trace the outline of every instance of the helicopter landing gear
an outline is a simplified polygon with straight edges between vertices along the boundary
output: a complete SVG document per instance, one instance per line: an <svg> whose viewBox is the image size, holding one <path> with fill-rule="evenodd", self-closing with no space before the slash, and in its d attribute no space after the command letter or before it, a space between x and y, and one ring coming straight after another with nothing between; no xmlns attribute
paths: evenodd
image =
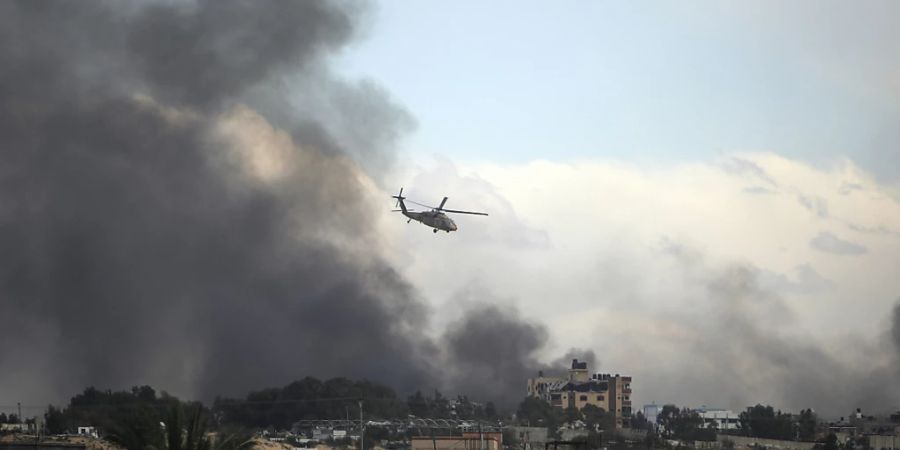
<svg viewBox="0 0 900 450"><path fill-rule="evenodd" d="M436 234L438 230L435 228L434 230L433 228L433 233L435 233Z"/></svg>
<svg viewBox="0 0 900 450"><path fill-rule="evenodd" d="M410 223L411 221L411 219L409 219L408 218L407 223Z"/></svg>

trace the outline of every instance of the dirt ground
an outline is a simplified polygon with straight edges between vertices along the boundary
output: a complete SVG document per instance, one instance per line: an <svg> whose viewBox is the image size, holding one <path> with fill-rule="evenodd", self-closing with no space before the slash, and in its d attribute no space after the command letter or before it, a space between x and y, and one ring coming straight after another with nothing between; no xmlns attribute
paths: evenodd
<svg viewBox="0 0 900 450"><path fill-rule="evenodd" d="M87 450L125 450L120 447L104 440L86 436L45 436L39 442L46 444L61 444L84 445ZM0 436L0 442L20 443L34 443L37 437L33 435L15 434L8 435Z"/></svg>

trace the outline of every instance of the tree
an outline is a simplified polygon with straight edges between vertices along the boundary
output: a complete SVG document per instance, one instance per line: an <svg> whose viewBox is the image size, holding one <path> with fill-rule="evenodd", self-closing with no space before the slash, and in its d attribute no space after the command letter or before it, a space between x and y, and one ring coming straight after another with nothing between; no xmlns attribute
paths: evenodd
<svg viewBox="0 0 900 450"><path fill-rule="evenodd" d="M837 437L834 433L830 433L826 438L824 443L823 450L839 450L838 441Z"/></svg>
<svg viewBox="0 0 900 450"><path fill-rule="evenodd" d="M739 415L739 420L741 429L746 431L749 436L773 439L791 440L795 438L794 427L794 421L790 414L775 411L771 406L758 405L750 407Z"/></svg>
<svg viewBox="0 0 900 450"><path fill-rule="evenodd" d="M429 406L426 398L422 395L421 391L416 391L413 395L409 396L407 400L407 404L411 414L412 414L418 417L426 417L429 413Z"/></svg>
<svg viewBox="0 0 900 450"><path fill-rule="evenodd" d="M433 398L431 404L430 417L440 418L449 416L449 401L435 388Z"/></svg>
<svg viewBox="0 0 900 450"><path fill-rule="evenodd" d="M573 423L576 421L584 419L581 411L573 406L570 406L564 410L565 422L569 423Z"/></svg>
<svg viewBox="0 0 900 450"><path fill-rule="evenodd" d="M540 426L547 427L551 432L555 432L563 418L561 412L543 399L529 396L524 399L519 405L517 409L517 417L521 425L536 426Z"/></svg>
<svg viewBox="0 0 900 450"><path fill-rule="evenodd" d="M632 417L631 426L632 428L638 430L648 430L650 426L649 422L640 410Z"/></svg>
<svg viewBox="0 0 900 450"><path fill-rule="evenodd" d="M710 441L715 440L716 431L714 425L711 427L704 427L702 418L698 413L687 408L680 409L673 405L665 405L657 417L657 421L664 436L682 440L697 441Z"/></svg>
<svg viewBox="0 0 900 450"><path fill-rule="evenodd" d="M45 420L45 426L48 433L53 435L65 433L67 428L65 415L62 410L56 408L52 405L49 405L47 411L44 416Z"/></svg>
<svg viewBox="0 0 900 450"><path fill-rule="evenodd" d="M818 421L815 413L811 409L801 410L798 422L800 440L807 441L811 441L815 439L816 430Z"/></svg>
<svg viewBox="0 0 900 450"><path fill-rule="evenodd" d="M184 405L180 403L171 403L161 424L157 423L154 427L146 428L143 423L133 422L120 425L109 437L111 441L120 445L129 450L245 450L254 445L249 434L232 431L223 431L213 437L208 434L208 423L207 416L201 404Z"/></svg>
<svg viewBox="0 0 900 450"><path fill-rule="evenodd" d="M657 416L657 422L660 426L663 436L668 437L672 437L674 431L676 426L676 422L680 413L679 409L674 405L664 405L662 409Z"/></svg>
<svg viewBox="0 0 900 450"><path fill-rule="evenodd" d="M609 431L615 429L615 419L613 415L608 413L603 409L591 404L587 404L582 408L581 413L588 428L592 430L596 429Z"/></svg>

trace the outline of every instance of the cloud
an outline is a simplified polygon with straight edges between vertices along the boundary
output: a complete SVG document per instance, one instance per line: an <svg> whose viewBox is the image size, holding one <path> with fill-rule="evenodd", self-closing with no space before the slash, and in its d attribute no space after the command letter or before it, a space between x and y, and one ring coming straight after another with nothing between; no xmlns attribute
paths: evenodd
<svg viewBox="0 0 900 450"><path fill-rule="evenodd" d="M692 357L674 367L665 367L673 358L665 358L657 372L646 374L639 382L659 395L657 383L670 386L666 379L675 376L689 393L679 396L699 402L727 402L729 407L738 408L759 402L777 405L795 410L810 407L827 414L833 414L862 405L873 411L886 411L900 392L891 380L900 374L900 363L892 354L879 348L875 341L852 337L846 344L864 354L869 363L860 365L856 360L843 357L841 352L807 336L790 333L789 328L799 320L784 297L764 282L764 271L748 263L712 261L708 258L684 260L675 256L691 289L684 290L690 297L691 308L675 309L669 312L676 323L687 331L670 340L663 349L678 354L690 350ZM858 379L867 381L849 388L840 380ZM809 272L801 268L800 274Z"/></svg>
<svg viewBox="0 0 900 450"><path fill-rule="evenodd" d="M862 184L858 183L844 181L841 185L839 189L839 193L843 195L849 195L855 191L864 191L865 187Z"/></svg>
<svg viewBox="0 0 900 450"><path fill-rule="evenodd" d="M808 196L801 194L797 194L797 198L800 204L821 218L827 218L829 217L827 201L823 198L815 196Z"/></svg>
<svg viewBox="0 0 900 450"><path fill-rule="evenodd" d="M401 270L435 302L438 322L461 306L452 294L474 280L513 303L523 318L541 318L548 331L546 347L535 352L535 360L560 367L558 357L574 347L590 350L603 365L599 370L634 376L635 402L673 402L687 406L705 404L739 409L759 401L790 410L813 407L824 414L846 414L845 409L862 405L884 405L891 392L882 382L897 376L895 358L879 344L900 285L891 268L900 263L900 243L890 236L877 234L854 236L854 242L868 249L851 263L809 246L810 238L820 232L822 223L850 218L863 225L900 226L900 206L885 194L895 187L875 182L851 165L817 168L773 154L740 154L767 175L784 195L746 195L747 175L724 169L715 161L650 167L614 161L532 162L523 165L455 163L460 173L485 182L513 208L518 219L546 233L552 246L547 249L510 245L486 245L478 237L485 230L464 228L449 239L421 239L413 232L391 233L401 251L395 257ZM848 198L836 189L849 173L864 181L871 195ZM828 218L818 220L797 198L796 192L827 202ZM871 388L847 389L833 384L827 374L869 380ZM451 271L432 262L435 253L445 261L463 261ZM411 168L412 173L436 173L428 166ZM490 219L471 226L490 228ZM823 395L839 387L844 394Z"/></svg>
<svg viewBox="0 0 900 450"><path fill-rule="evenodd" d="M842 240L831 233L823 230L810 241L810 245L817 250L838 255L856 255L865 254L867 251L866 247L849 241Z"/></svg>
<svg viewBox="0 0 900 450"><path fill-rule="evenodd" d="M752 187L743 188L743 192L750 194L764 194L768 195L777 193L777 191L767 188L756 186Z"/></svg>
<svg viewBox="0 0 900 450"><path fill-rule="evenodd" d="M767 271L762 271L760 275L760 282L770 287L776 292L804 294L814 294L822 292L835 287L835 283L824 277L809 264L803 264L795 267L791 274L784 274Z"/></svg>
<svg viewBox="0 0 900 450"><path fill-rule="evenodd" d="M777 183L760 165L753 161L739 156L733 156L726 159L720 163L721 168L729 173L748 177L757 181L761 181L768 185L777 187Z"/></svg>

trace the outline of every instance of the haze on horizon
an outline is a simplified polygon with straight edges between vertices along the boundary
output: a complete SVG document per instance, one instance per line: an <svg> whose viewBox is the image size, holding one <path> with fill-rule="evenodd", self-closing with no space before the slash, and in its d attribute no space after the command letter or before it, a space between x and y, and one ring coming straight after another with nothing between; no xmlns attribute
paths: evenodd
<svg viewBox="0 0 900 450"><path fill-rule="evenodd" d="M88 385L119 388L146 383L188 398L207 399L285 383L305 376L370 378L403 390L435 388L512 405L524 396L524 378L576 358L591 360L594 371L632 375L635 405L652 402L742 408L758 402L793 411L809 407L832 417L860 407L877 412L900 409L900 143L900 7L891 2L628 3L377 3L196 0L119 3L7 2L0 9L0 152L0 318L0 398L32 404L61 402ZM459 217L459 232L436 235L391 213L390 195L402 186L411 198L429 203L448 195L448 207L488 211L490 218Z"/></svg>

